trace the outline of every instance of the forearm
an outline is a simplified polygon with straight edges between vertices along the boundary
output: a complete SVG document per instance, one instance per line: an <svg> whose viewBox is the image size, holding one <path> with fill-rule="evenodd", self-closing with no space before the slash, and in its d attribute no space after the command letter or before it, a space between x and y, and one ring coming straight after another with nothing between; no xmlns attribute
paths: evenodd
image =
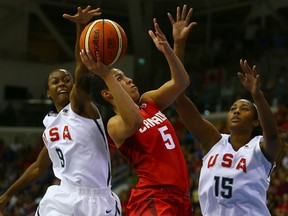
<svg viewBox="0 0 288 216"><path fill-rule="evenodd" d="M108 73L105 77L104 79L107 86L110 92L113 96L114 102L114 106L116 107L117 111L121 116L124 122L125 122L132 127L133 127L136 122L137 126L140 120L142 123L142 117L139 111L139 107L138 106L123 88L119 82L116 79L112 73Z"/></svg>
<svg viewBox="0 0 288 216"><path fill-rule="evenodd" d="M21 177L14 182L7 190L5 193L5 194L9 199L15 194L25 187L41 177L43 174L43 173L39 171L39 170L35 165L35 163L33 163L21 176Z"/></svg>
<svg viewBox="0 0 288 216"><path fill-rule="evenodd" d="M264 96L263 92L261 90L258 94L252 95L254 101L257 107L259 118L262 128L264 134L266 139L271 140L275 139L278 135L277 126L274 117L273 113L267 101Z"/></svg>
<svg viewBox="0 0 288 216"><path fill-rule="evenodd" d="M189 86L190 82L189 76L184 66L181 61L177 56L175 52L171 49L172 50L166 53L165 52L165 56L169 66L171 73L171 78L177 86L183 90L187 88ZM179 50L178 48L179 52L180 53L180 49ZM184 56L183 54L182 58Z"/></svg>
<svg viewBox="0 0 288 216"><path fill-rule="evenodd" d="M187 129L188 130L192 133L194 138L201 144L201 148L204 154L205 155L211 148L211 147L221 139L221 135L213 125L213 124L204 119L201 114L191 100L183 93L178 96L175 102L175 107L183 123Z"/></svg>
<svg viewBox="0 0 288 216"><path fill-rule="evenodd" d="M46 147L43 147L36 161L28 167L24 173L20 176L17 181L16 181L10 186L5 194L9 195L10 197L14 194L18 192L20 190L25 186L40 178L40 177L44 175L48 168L51 164L51 161L49 157L48 151Z"/></svg>
<svg viewBox="0 0 288 216"><path fill-rule="evenodd" d="M76 63L76 65L81 64L82 64L82 62L80 56L80 48L79 43L81 34L85 26L85 25L78 23L76 23L76 40L75 45L74 52Z"/></svg>
<svg viewBox="0 0 288 216"><path fill-rule="evenodd" d="M82 61L80 55L80 47L79 43L81 34L83 30L85 27L85 25L80 23L76 23L76 33L75 54L76 67L75 70L75 84L76 88L75 95L78 101L85 101L81 99L84 99L83 96L86 98L89 91L89 72L88 70Z"/></svg>
<svg viewBox="0 0 288 216"><path fill-rule="evenodd" d="M74 53L75 57L76 65L75 77L76 85L81 75L87 75L88 73L88 71L82 61L80 55L80 47L79 43L81 34L85 26L85 25L78 23L76 23L76 40Z"/></svg>
<svg viewBox="0 0 288 216"><path fill-rule="evenodd" d="M177 56L184 65L185 51L186 47L185 42L181 43L180 42L176 43L178 42L174 42L174 51Z"/></svg>
<svg viewBox="0 0 288 216"><path fill-rule="evenodd" d="M201 114L196 107L192 101L183 93L181 93L175 101L174 105L181 119L184 124L191 132L195 131L195 128L197 128L199 123L200 122L204 121Z"/></svg>

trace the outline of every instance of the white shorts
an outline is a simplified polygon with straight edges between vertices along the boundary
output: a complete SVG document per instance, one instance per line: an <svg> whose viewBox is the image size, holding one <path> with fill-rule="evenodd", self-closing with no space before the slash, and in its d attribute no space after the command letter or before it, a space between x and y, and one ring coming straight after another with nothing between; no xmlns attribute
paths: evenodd
<svg viewBox="0 0 288 216"><path fill-rule="evenodd" d="M111 189L110 187L104 188L84 188L61 182L61 185L54 185L49 187L46 192L44 196L40 202L36 212L35 216L96 216L103 216L107 215L120 216L121 214L121 206L119 198Z"/></svg>

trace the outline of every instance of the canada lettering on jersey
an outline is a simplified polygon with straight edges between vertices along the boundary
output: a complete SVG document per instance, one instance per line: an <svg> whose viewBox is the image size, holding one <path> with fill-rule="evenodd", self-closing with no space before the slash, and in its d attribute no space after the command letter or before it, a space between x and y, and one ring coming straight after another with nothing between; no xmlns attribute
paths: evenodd
<svg viewBox="0 0 288 216"><path fill-rule="evenodd" d="M153 117L144 119L143 122L143 128L142 126L139 130L140 133L143 133L148 129L155 126L160 124L166 120L168 118L160 111L158 111Z"/></svg>
<svg viewBox="0 0 288 216"><path fill-rule="evenodd" d="M63 129L64 130L59 130L59 128L57 127L50 128L49 131L50 141L53 142L60 140L61 138L64 139L72 140L71 137L70 132L69 134L69 129L67 125L65 125ZM45 138L46 139L47 139L46 135Z"/></svg>
<svg viewBox="0 0 288 216"><path fill-rule="evenodd" d="M218 159L222 161L221 163L222 167L231 168L233 168L232 166L233 158L234 157L233 154L227 153L225 154L224 154L222 158L218 158L219 154L214 155L210 156L208 161L207 168L209 168L213 167L216 163ZM246 163L246 158L243 158L242 156L234 168L236 169L240 170L241 168L246 174L247 170Z"/></svg>

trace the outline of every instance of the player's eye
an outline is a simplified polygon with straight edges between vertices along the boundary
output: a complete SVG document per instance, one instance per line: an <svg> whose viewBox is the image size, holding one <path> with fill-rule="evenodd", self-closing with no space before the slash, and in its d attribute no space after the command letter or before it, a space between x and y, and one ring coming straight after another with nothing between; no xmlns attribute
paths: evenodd
<svg viewBox="0 0 288 216"><path fill-rule="evenodd" d="M50 83L53 85L57 85L59 81L58 79L54 78L55 79L51 79Z"/></svg>
<svg viewBox="0 0 288 216"><path fill-rule="evenodd" d="M116 77L117 81L119 81L123 80L123 76L121 75L117 75Z"/></svg>
<svg viewBox="0 0 288 216"><path fill-rule="evenodd" d="M63 82L68 83L72 80L69 78L65 78L63 81Z"/></svg>

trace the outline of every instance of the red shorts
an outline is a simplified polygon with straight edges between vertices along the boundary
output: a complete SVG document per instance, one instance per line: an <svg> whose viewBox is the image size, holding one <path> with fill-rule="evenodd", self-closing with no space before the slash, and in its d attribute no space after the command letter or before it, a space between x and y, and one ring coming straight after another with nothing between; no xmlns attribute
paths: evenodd
<svg viewBox="0 0 288 216"><path fill-rule="evenodd" d="M190 195L180 194L178 190L177 192L166 188L165 189L161 188L147 188L143 189L132 189L129 201L126 210L127 216L193 216L192 203L191 205Z"/></svg>

